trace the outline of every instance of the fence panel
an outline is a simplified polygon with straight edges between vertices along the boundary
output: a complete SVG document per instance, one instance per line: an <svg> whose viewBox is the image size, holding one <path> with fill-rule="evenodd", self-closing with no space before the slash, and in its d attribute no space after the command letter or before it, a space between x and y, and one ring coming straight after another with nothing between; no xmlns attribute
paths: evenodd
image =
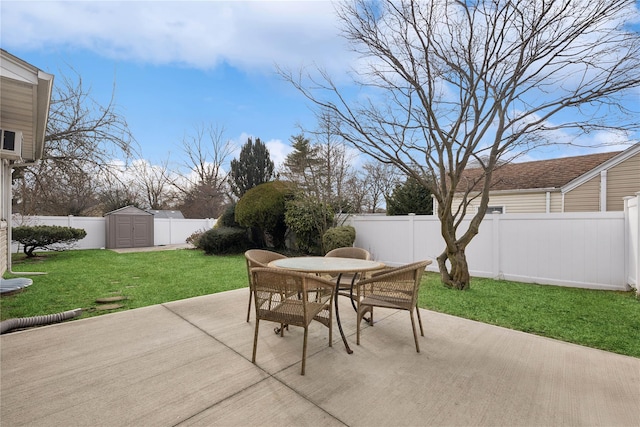
<svg viewBox="0 0 640 427"><path fill-rule="evenodd" d="M523 282L603 289L627 290L627 276L637 274L624 266L628 258L625 245L628 238L637 242L637 237L629 238L625 231L625 214L620 212L536 214L499 214L487 215L466 251L470 272L473 276L498 278ZM440 232L440 221L434 216L403 216L395 217L356 215L349 218L349 223L356 228L356 246L368 249L376 259L391 265L396 265L431 258L435 262L428 268L432 271L439 271L435 259L446 247ZM469 222L462 222L459 234L468 227Z"/></svg>

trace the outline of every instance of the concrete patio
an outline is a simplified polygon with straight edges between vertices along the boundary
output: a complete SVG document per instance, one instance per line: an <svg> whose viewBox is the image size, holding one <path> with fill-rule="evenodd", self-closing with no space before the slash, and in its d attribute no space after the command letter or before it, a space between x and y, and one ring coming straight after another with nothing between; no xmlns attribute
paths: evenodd
<svg viewBox="0 0 640 427"><path fill-rule="evenodd" d="M310 329L306 376L300 376L302 329L292 327L283 339L273 333L273 323L262 322L255 366L251 362L254 322L246 323L247 288L1 335L1 426L197 426L226 425L297 426L421 426L640 426L640 360L424 310L425 337L421 339L421 354L415 352L408 313L376 309L376 326L364 328L361 346L355 345L355 315L344 297L340 305L344 328L354 352L348 356L335 327L333 347L328 347L327 329L315 321Z"/></svg>

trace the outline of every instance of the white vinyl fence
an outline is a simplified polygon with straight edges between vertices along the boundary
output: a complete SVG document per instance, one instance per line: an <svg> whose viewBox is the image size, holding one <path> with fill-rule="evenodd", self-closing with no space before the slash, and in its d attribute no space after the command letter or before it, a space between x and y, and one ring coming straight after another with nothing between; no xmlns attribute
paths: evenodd
<svg viewBox="0 0 640 427"><path fill-rule="evenodd" d="M480 226L479 233L472 241L466 251L470 272L473 276L496 278L523 282L611 290L628 290L630 285L638 289L638 228L638 196L625 200L625 212L568 213L554 214L488 214ZM391 265L397 265L424 259L434 260L429 270L438 271L436 259L444 250L445 245L440 233L440 223L436 216L399 216L357 215L349 218L347 222L356 228L356 246L369 250L374 258ZM461 228L468 226L466 221Z"/></svg>
<svg viewBox="0 0 640 427"><path fill-rule="evenodd" d="M25 217L13 215L12 227L23 225L56 225L84 229L88 235L75 245L73 249L94 249L105 248L106 240L106 226L104 217L48 216L33 216ZM156 246L175 244L183 244L190 235L197 231L204 231L212 228L216 224L216 219L186 219L164 218L154 218L154 242ZM12 242L12 252L18 251L17 243Z"/></svg>

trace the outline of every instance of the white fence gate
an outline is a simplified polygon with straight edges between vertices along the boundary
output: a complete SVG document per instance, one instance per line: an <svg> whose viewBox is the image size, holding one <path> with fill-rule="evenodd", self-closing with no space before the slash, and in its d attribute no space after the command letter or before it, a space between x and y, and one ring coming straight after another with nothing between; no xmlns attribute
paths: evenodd
<svg viewBox="0 0 640 427"><path fill-rule="evenodd" d="M638 288L638 196L625 200L625 212L568 213L554 214L488 214L481 224L479 232L466 250L470 272L473 276L497 278L522 282L611 290L629 290L629 285ZM435 262L428 267L432 271L439 271L435 259L444 249L445 245L440 233L440 223L436 216L397 216L357 215L349 218L348 223L356 228L356 246L369 250L374 258L391 265L403 264L423 259L431 259ZM460 226L461 230L468 226L468 221Z"/></svg>

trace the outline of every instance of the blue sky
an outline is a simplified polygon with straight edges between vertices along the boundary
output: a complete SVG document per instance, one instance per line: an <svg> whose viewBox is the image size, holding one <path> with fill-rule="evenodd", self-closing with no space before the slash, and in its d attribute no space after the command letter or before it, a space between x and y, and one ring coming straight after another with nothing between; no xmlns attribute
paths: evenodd
<svg viewBox="0 0 640 427"><path fill-rule="evenodd" d="M115 82L115 99L119 112L125 117L145 159L155 164L167 159L174 163L181 162L181 145L185 136L194 135L197 126L214 125L225 128L224 136L239 147L251 136L266 142L275 162L279 163L290 150L289 137L299 133L298 124L310 129L317 124L302 95L275 73L275 64L295 70L305 66L322 66L340 81L356 58L346 49L345 42L339 35L330 1L193 1L189 2L163 1L116 2L112 1L1 1L1 47L42 70L58 75L71 73L71 68L81 75L84 85L98 102L107 104ZM603 134L590 136L594 144L613 138Z"/></svg>

